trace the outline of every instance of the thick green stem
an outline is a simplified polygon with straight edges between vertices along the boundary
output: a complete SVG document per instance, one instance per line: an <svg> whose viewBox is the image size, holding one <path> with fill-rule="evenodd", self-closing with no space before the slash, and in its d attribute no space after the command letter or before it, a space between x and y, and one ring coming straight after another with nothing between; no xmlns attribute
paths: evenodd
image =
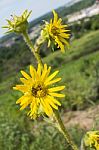
<svg viewBox="0 0 99 150"><path fill-rule="evenodd" d="M38 63L40 63L43 68L43 63L39 54L37 51L35 51L33 44L31 41L27 32L25 32L22 34L24 39L26 43L30 49L31 51L34 55Z"/></svg>
<svg viewBox="0 0 99 150"><path fill-rule="evenodd" d="M55 117L57 122L58 122L59 130L61 131L69 145L72 147L72 150L79 150L75 144L72 140L70 136L63 123L58 111L56 110L54 110Z"/></svg>

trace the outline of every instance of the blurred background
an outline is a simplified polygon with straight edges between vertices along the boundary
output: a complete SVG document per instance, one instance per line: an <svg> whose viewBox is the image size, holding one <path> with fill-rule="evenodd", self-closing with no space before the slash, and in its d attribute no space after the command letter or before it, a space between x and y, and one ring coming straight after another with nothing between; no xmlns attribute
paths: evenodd
<svg viewBox="0 0 99 150"><path fill-rule="evenodd" d="M46 49L46 44L42 45L40 53L43 59L43 62L48 64L52 66L54 70L59 69L60 71L59 75L62 79L61 83L66 85L64 92L66 96L62 101L62 107L60 108L60 112L65 125L68 129L77 145L80 146L80 141L84 134L89 130L99 130L99 0L60 0L62 1L52 0L49 1L43 0L36 1L32 0L28 0L28 2L16 0L0 0L0 150L71 150L69 146L65 141L63 136L55 129L46 123L41 119L37 121L33 121L26 115L27 111L19 111L19 106L16 105L16 100L21 96L20 92L13 91L12 88L15 84L19 82L19 77L22 75L18 72L23 69L29 72L29 65L32 64L36 66L34 57L24 42L21 36L17 35L13 33L5 35L5 30L1 28L1 26L6 25L6 19L10 19L10 15L13 14L20 15L25 9L32 10L32 14L29 19L30 19L29 30L29 35L33 43L38 37L43 24L43 20L49 21L52 16L52 11L54 8L61 18L62 17L64 23L68 25L71 31L71 38L70 42L71 46L69 50L66 49L66 53L62 54L59 49L52 53L50 49Z"/></svg>

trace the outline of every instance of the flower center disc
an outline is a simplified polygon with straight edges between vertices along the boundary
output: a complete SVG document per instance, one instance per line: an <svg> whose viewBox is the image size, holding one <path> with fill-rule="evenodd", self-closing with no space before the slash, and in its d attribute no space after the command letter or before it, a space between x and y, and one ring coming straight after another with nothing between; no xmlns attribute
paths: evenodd
<svg viewBox="0 0 99 150"><path fill-rule="evenodd" d="M52 33L57 36L59 33L58 29L59 30L57 27L53 26L51 30Z"/></svg>
<svg viewBox="0 0 99 150"><path fill-rule="evenodd" d="M32 95L37 98L43 97L47 95L47 90L44 86L40 85L38 85L35 87L36 86L32 87Z"/></svg>

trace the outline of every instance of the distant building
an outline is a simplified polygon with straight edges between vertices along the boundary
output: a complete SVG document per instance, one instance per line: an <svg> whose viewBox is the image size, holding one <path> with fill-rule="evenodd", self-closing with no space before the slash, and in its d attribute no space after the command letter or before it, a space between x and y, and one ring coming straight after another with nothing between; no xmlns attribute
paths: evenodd
<svg viewBox="0 0 99 150"><path fill-rule="evenodd" d="M90 7L89 7L85 9L83 9L80 11L67 16L68 22L69 23L71 23L82 19L87 17L91 17L91 16L99 14L99 0L96 0L95 4Z"/></svg>

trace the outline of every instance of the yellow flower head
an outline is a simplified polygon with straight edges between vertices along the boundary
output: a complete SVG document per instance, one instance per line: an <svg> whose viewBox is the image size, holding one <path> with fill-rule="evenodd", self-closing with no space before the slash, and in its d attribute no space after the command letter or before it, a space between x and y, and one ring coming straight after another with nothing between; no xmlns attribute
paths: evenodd
<svg viewBox="0 0 99 150"><path fill-rule="evenodd" d="M48 41L48 47L54 45L52 44L56 45L59 49L60 48L63 53L65 50L65 46L69 47L69 42L68 42L70 38L70 34L67 32L71 31L67 29L68 26L67 25L63 25L62 23L62 19L60 17L58 20L58 16L57 13L53 10L54 19L52 20L51 18L50 23L46 22L45 21L45 25L42 31L41 32L41 36L43 39Z"/></svg>
<svg viewBox="0 0 99 150"><path fill-rule="evenodd" d="M90 148L94 148L95 150L99 150L99 131L90 131L88 132L87 132L84 138L84 140L85 146L89 146Z"/></svg>
<svg viewBox="0 0 99 150"><path fill-rule="evenodd" d="M23 76L23 78L20 78L20 79L23 84L21 85L15 85L17 86L13 88L20 91L24 94L21 98L18 99L16 103L20 103L21 108L19 109L21 110L27 107L27 105L30 109L28 113L28 114L30 117L35 119L36 117L40 115L40 114L45 112L47 116L51 116L53 113L53 108L56 109L58 109L58 106L61 106L60 102L55 98L53 97L60 97L60 98L65 96L64 94L58 93L57 92L62 90L66 87L64 86L53 86L53 84L60 81L62 79L60 78L55 78L55 77L58 73L58 71L56 71L50 75L49 76L51 68L50 66L48 69L46 64L44 64L43 70L40 64L38 64L38 68L37 70L32 66L30 64L30 74L29 76L26 72L22 71L21 72Z"/></svg>
<svg viewBox="0 0 99 150"><path fill-rule="evenodd" d="M12 14L12 20L7 20L8 24L9 25L2 27L4 28L8 28L8 32L7 33L11 32L22 33L27 30L28 25L28 21L27 20L30 15L32 11L28 12L28 10L25 10L21 16L17 16L15 15L13 16Z"/></svg>

